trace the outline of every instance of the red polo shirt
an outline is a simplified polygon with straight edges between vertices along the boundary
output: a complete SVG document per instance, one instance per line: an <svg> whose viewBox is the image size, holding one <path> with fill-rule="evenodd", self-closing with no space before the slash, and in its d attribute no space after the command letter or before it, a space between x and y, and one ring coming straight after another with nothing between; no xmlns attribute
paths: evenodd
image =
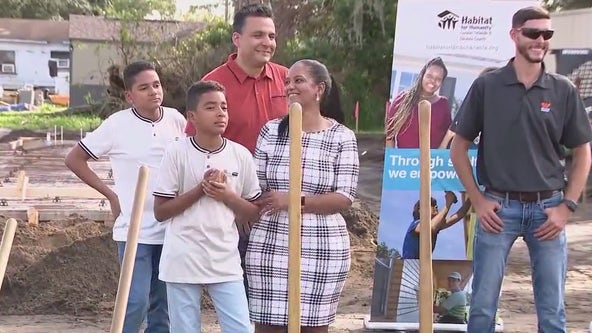
<svg viewBox="0 0 592 333"><path fill-rule="evenodd" d="M288 113L288 102L284 90L287 71L286 67L270 62L266 64L261 74L256 78L248 76L238 65L235 61L237 56L235 52L229 56L227 62L216 68L204 76L202 80L211 80L216 81L225 87L228 108L229 122L224 137L243 145L253 153L260 130L267 121L277 118L282 117ZM196 130L188 123L184 133L194 135Z"/></svg>

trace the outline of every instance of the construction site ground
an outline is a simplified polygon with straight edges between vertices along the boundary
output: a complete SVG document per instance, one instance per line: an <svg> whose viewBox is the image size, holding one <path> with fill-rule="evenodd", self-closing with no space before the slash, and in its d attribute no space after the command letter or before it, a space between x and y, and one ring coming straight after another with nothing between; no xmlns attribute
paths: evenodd
<svg viewBox="0 0 592 333"><path fill-rule="evenodd" d="M111 238L111 218L108 204L98 199L79 199L57 198L51 195L44 199L4 198L0 197L0 221L0 230L4 230L5 218L16 217L19 222L0 296L0 333L46 333L50 332L79 333L109 332L111 318L119 276L115 246ZM363 318L370 313L374 259L383 167L383 137L374 135L359 135L359 145L361 169L359 184L359 201L346 218L352 242L352 268L340 302L337 320L329 332L363 332ZM48 190L63 188L78 188L81 192L90 190L63 165L64 156L79 138L79 133L64 133L64 139L46 147L14 152L8 143L21 137L39 136L44 138L46 134L18 131L0 131L0 190L17 186L19 171L28 177L28 189ZM568 332L586 332L592 317L590 309L592 270L592 230L590 205L584 204L567 227L569 243L569 260L565 302L567 307ZM506 332L536 332L536 319L527 249L520 239L511 252L503 288L500 308ZM209 306L205 306L203 332L219 332L214 310ZM90 164L102 179L111 182L109 160L103 159ZM29 223L32 206L38 214L39 224Z"/></svg>

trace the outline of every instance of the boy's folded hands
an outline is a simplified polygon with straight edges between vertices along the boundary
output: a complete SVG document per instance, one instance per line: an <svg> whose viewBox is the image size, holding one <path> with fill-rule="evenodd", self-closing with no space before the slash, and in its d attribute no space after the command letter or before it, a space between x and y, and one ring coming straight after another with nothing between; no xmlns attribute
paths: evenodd
<svg viewBox="0 0 592 333"><path fill-rule="evenodd" d="M210 169L205 172L204 177L202 181L202 187L205 194L210 197L214 199L222 202L226 200L231 192L231 190L226 187L226 182L227 178L225 172L221 170Z"/></svg>

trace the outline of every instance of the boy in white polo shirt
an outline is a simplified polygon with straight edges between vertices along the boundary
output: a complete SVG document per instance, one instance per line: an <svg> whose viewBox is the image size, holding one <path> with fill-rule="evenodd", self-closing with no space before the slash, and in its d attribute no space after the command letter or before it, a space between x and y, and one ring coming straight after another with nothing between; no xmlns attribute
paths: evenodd
<svg viewBox="0 0 592 333"><path fill-rule="evenodd" d="M206 287L213 301L223 333L251 333L251 327L247 300L243 282L243 273L237 246L239 237L236 221L254 221L258 218L259 208L253 203L261 194L253 158L249 151L239 144L221 137L227 126L228 118L224 89L219 83L211 81L201 81L188 88L186 105L188 121L196 128L196 136L183 138L171 145L165 154L154 194L155 198L154 209L156 218L166 226L165 240L160 265L160 279L166 282L171 326L171 332L178 333L201 332L200 318L201 290Z"/></svg>
<svg viewBox="0 0 592 333"><path fill-rule="evenodd" d="M113 229L113 238L117 244L120 263L123 258L131 215L139 167L146 164L150 170L148 190L152 191L166 147L180 137L184 136L183 132L187 121L176 109L161 107L163 92L159 78L154 66L150 63L141 61L130 64L124 70L125 97L133 107L114 113L102 122L98 128L84 138L67 155L65 163L81 180L101 193L108 199L115 221ZM166 287L164 283L158 280L158 268L164 237L164 226L156 221L153 212L153 195L146 196L134 268L123 329L123 333L138 333L144 320L147 320L147 333L169 333L169 325ZM95 160L102 156L109 156L115 185L113 190L104 183L89 167L87 161L91 158Z"/></svg>

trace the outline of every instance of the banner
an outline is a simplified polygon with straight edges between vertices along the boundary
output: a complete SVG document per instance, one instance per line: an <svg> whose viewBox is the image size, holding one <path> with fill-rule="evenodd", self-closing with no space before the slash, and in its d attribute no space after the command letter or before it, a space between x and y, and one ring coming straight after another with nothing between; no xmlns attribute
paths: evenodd
<svg viewBox="0 0 592 333"><path fill-rule="evenodd" d="M449 130L461 104L475 78L484 72L504 66L514 54L514 45L509 36L512 16L519 8L540 4L536 0L399 0L397 6L397 18L389 101L385 118L386 143L380 217L371 312L365 321L365 329L385 329L402 330L419 328L419 186L420 154L417 104L419 100L426 99L432 104L430 137L431 153L430 159L432 216L431 217L433 254L432 258L435 307L434 329L466 331L472 276L472 242L476 220L467 197L451 162L448 149L453 133ZM475 172L478 142L477 137L469 152L469 158ZM447 308L454 318L437 313L439 308ZM496 331L503 331L503 321L498 317Z"/></svg>
<svg viewBox="0 0 592 333"><path fill-rule="evenodd" d="M383 179L383 191L400 190L398 191L414 190L418 191L420 182L419 173L419 169L420 149L388 149L385 157ZM430 173L432 181L432 191L462 191L463 189L450 159L449 150L445 149L432 149L430 161ZM475 170L477 158L477 154L476 150L469 150L469 156L471 164Z"/></svg>

